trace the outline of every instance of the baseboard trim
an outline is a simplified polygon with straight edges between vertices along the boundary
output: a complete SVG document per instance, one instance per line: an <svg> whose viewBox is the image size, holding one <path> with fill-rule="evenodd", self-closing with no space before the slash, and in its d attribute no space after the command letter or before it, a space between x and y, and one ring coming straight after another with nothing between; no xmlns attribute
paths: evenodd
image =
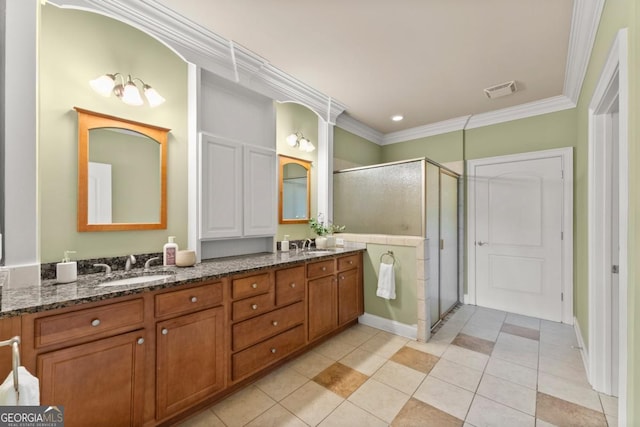
<svg viewBox="0 0 640 427"><path fill-rule="evenodd" d="M463 303L467 305L471 304L470 301L469 294L464 294L463 297Z"/></svg>
<svg viewBox="0 0 640 427"><path fill-rule="evenodd" d="M587 379L591 385L590 372L590 368L588 350L584 342L579 323L577 318L574 316L574 330L576 334L578 345L579 345L582 358L586 374L587 374Z"/></svg>
<svg viewBox="0 0 640 427"><path fill-rule="evenodd" d="M389 332L401 336L415 340L417 337L417 325L409 325L393 320L367 313L365 313L358 318L359 323Z"/></svg>

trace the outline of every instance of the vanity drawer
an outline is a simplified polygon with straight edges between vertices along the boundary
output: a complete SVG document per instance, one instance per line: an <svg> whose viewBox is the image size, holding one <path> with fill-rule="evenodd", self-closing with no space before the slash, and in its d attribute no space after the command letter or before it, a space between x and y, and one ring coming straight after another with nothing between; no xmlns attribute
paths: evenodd
<svg viewBox="0 0 640 427"><path fill-rule="evenodd" d="M274 308L273 294L269 293L251 298L233 302L232 307L232 320L239 320L247 318L270 311Z"/></svg>
<svg viewBox="0 0 640 427"><path fill-rule="evenodd" d="M339 258L338 259L338 271L342 271L347 270L358 267L359 265L359 254L355 254L355 255L346 256Z"/></svg>
<svg viewBox="0 0 640 427"><path fill-rule="evenodd" d="M307 278L311 278L323 276L331 274L334 272L334 267L335 263L333 258L328 260L326 260L307 264Z"/></svg>
<svg viewBox="0 0 640 427"><path fill-rule="evenodd" d="M265 367L285 357L297 349L304 345L305 341L304 327L301 325L294 328L247 349L237 353L232 356L232 377L234 381L244 377Z"/></svg>
<svg viewBox="0 0 640 427"><path fill-rule="evenodd" d="M35 347L41 347L73 341L83 338L103 337L142 328L144 319L144 302L141 298L93 308L83 309L62 314L49 316L36 319L34 324L35 342Z"/></svg>
<svg viewBox="0 0 640 427"><path fill-rule="evenodd" d="M305 291L304 289L305 277L304 266L297 267L276 271L276 286L276 305L279 306L285 305L290 303L303 300Z"/></svg>
<svg viewBox="0 0 640 427"><path fill-rule="evenodd" d="M232 298L235 299L245 298L250 296L262 294L267 292L271 289L270 273L265 273L232 280Z"/></svg>
<svg viewBox="0 0 640 427"><path fill-rule="evenodd" d="M155 313L156 317L161 317L169 315L183 313L211 307L222 304L223 298L222 282L218 282L191 288L159 294L155 296Z"/></svg>
<svg viewBox="0 0 640 427"><path fill-rule="evenodd" d="M304 322L304 304L300 302L290 306L270 312L234 325L232 331L232 350L235 351L247 347L290 328L296 325Z"/></svg>

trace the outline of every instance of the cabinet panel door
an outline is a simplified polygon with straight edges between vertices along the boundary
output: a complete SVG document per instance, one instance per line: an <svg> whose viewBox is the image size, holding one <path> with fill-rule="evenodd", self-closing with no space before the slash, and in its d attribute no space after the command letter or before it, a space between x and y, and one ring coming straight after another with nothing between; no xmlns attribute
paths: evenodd
<svg viewBox="0 0 640 427"><path fill-rule="evenodd" d="M219 307L157 323L156 329L157 377L157 400L156 415L159 420L169 416L211 395L225 386L224 375L224 309Z"/></svg>
<svg viewBox="0 0 640 427"><path fill-rule="evenodd" d="M200 230L201 238L217 238L238 237L242 236L242 193L243 189L242 182L242 144L211 135L202 133L201 138L202 159L201 168L202 182L201 219Z"/></svg>
<svg viewBox="0 0 640 427"><path fill-rule="evenodd" d="M360 313L358 277L358 269L352 269L338 274L338 322L340 325L356 318Z"/></svg>
<svg viewBox="0 0 640 427"><path fill-rule="evenodd" d="M313 280L308 282L308 314L309 342L325 334L330 332L337 327L336 299L335 284L335 276L329 276Z"/></svg>
<svg viewBox="0 0 640 427"><path fill-rule="evenodd" d="M65 410L65 426L70 427L93 427L136 426L142 425L144 384L144 331L141 330L43 354L37 357L37 374L41 382L41 405L63 405Z"/></svg>
<svg viewBox="0 0 640 427"><path fill-rule="evenodd" d="M244 150L244 236L269 236L275 234L277 225L276 214L276 203L277 199L276 190L277 185L276 178L276 159L275 152L257 147L245 145Z"/></svg>

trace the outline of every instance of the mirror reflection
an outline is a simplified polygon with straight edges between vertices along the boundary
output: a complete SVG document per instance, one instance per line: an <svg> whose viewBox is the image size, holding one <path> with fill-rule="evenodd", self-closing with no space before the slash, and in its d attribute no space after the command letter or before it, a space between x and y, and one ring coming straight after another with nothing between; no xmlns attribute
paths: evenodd
<svg viewBox="0 0 640 427"><path fill-rule="evenodd" d="M138 230L166 228L166 173L167 129L76 108L78 117L78 231Z"/></svg>
<svg viewBox="0 0 640 427"><path fill-rule="evenodd" d="M310 182L311 178L310 174L311 166L310 162L303 160L280 155L280 176L279 221L281 224L304 223L308 222L310 215Z"/></svg>

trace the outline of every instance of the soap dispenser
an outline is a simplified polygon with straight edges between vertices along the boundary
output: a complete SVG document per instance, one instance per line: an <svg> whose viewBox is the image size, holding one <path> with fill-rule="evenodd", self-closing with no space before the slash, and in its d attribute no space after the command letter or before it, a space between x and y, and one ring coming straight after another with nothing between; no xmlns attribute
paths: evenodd
<svg viewBox="0 0 640 427"><path fill-rule="evenodd" d="M289 250L289 235L284 235L284 239L281 242L281 251L284 252L288 252Z"/></svg>
<svg viewBox="0 0 640 427"><path fill-rule="evenodd" d="M178 249L178 245L174 241L176 236L169 236L168 241L163 248L163 266L176 266L176 256Z"/></svg>
<svg viewBox="0 0 640 427"><path fill-rule="evenodd" d="M69 255L77 252L73 251L64 251L64 255L62 261L56 264L56 279L57 283L66 283L75 282L77 279L77 261L70 261Z"/></svg>

